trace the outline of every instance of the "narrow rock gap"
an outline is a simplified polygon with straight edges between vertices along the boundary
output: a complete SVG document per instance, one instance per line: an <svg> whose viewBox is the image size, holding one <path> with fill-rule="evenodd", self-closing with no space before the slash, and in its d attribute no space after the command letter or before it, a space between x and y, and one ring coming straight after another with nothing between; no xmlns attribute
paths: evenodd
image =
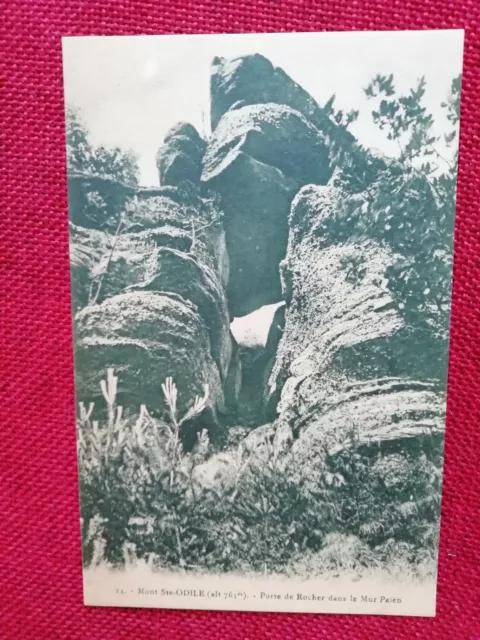
<svg viewBox="0 0 480 640"><path fill-rule="evenodd" d="M283 301L263 306L247 315L240 318L234 318L230 326L232 334L238 346L239 374L239 387L236 408L231 419L237 426L250 429L259 426L266 421L266 392L269 375L272 367L281 333L281 328L274 325L277 310L283 306Z"/></svg>

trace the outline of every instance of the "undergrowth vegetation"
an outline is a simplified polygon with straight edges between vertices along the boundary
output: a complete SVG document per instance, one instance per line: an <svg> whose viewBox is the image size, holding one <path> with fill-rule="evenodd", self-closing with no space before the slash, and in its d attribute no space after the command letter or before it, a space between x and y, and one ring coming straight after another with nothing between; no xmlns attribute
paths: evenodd
<svg viewBox="0 0 480 640"><path fill-rule="evenodd" d="M177 409L178 390L171 377L161 386L165 401L165 417L154 419L143 405L136 417L126 416L116 402L118 380L111 368L101 386L108 410L106 421L92 420L94 405L79 404L78 437L84 567L106 566L121 567L143 561L153 568L201 572L231 572L312 576L378 570L424 577L435 571L440 492L441 446L426 440L413 450L392 451L348 449L333 458L327 458L313 486L298 480L294 459L282 456L274 443L266 441L256 450L241 443L220 454L213 451L205 431L199 434L193 452L185 453L182 447L182 427L204 411L208 403L208 386L203 397L196 397L186 415L180 416Z"/></svg>

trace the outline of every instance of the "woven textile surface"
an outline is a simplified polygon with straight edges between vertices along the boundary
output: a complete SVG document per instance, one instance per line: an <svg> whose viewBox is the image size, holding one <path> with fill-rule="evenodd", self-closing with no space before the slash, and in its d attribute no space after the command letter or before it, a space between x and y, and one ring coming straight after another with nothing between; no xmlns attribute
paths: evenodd
<svg viewBox="0 0 480 640"><path fill-rule="evenodd" d="M207 0L198 3L185 0L3 0L1 15L1 145L3 181L0 274L2 345L1 361L0 528L0 640L124 640L199 638L231 640L265 638L308 639L480 639L480 151L480 1L476 0ZM61 35L81 35L401 29L466 28L457 214L448 409L437 615L435 619L353 616L242 613L85 608L82 603L80 545L74 417L73 378L61 52Z"/></svg>

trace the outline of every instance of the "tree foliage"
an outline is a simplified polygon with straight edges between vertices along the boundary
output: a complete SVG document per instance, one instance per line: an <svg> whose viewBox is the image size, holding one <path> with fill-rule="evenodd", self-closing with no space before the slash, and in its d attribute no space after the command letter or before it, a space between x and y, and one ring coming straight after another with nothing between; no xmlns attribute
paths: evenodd
<svg viewBox="0 0 480 640"><path fill-rule="evenodd" d="M399 148L399 162L418 168L425 175L429 175L454 171L456 161L449 161L440 154L438 147L441 142L447 148L456 145L459 116L459 103L461 80L460 76L452 81L449 94L446 99L440 106L445 112L446 117L453 129L442 136L434 133L435 125L434 117L427 109L424 103L426 88L426 80L422 76L418 81L416 86L412 88L404 95L399 95L395 87L393 75L388 76L376 75L364 91L368 99L375 101L377 106L371 112L373 120L386 135L387 139L396 142Z"/></svg>
<svg viewBox="0 0 480 640"><path fill-rule="evenodd" d="M103 145L95 147L90 143L88 131L83 121L79 110L73 107L67 107L66 122L67 166L70 173L81 173L115 179L128 185L137 185L139 176L138 160L132 150L123 150L119 147L110 148Z"/></svg>
<svg viewBox="0 0 480 640"><path fill-rule="evenodd" d="M337 126L347 129L348 127L358 119L359 114L359 110L351 110L347 112L341 109L337 110L334 107L336 96L337 95L333 94L326 103L323 108L324 114L335 122Z"/></svg>
<svg viewBox="0 0 480 640"><path fill-rule="evenodd" d="M449 94L440 106L451 128L446 134L435 134L436 121L425 105L426 80L421 77L416 85L403 95L396 90L394 77L377 75L365 89L365 94L375 105L371 113L373 120L392 142L398 145L398 157L393 159L377 155L357 144L346 157L336 183L345 193L341 215L365 235L386 242L399 256L395 264L390 266L386 274L389 289L406 324L417 331L417 338L438 351L439 363L443 358L448 332L452 260L452 241L455 205L460 84L460 76L452 81ZM443 155L447 152L452 156L450 160Z"/></svg>

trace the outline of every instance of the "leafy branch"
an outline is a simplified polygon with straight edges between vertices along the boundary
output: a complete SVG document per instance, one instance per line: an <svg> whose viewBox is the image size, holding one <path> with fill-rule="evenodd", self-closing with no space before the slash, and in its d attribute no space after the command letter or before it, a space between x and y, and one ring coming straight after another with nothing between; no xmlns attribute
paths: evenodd
<svg viewBox="0 0 480 640"><path fill-rule="evenodd" d="M377 108L371 112L374 123L378 125L381 130L386 132L387 139L396 142L399 148L399 161L410 167L418 166L424 175L430 175L440 170L428 160L431 156L439 157L447 166L449 171L455 171L455 163L448 160L438 151L438 143L442 140L446 147L450 147L454 144L457 137L457 127L459 115L460 76L452 81L449 94L445 102L441 102L441 106L446 112L446 117L454 129L442 136L433 133L434 123L433 115L429 112L424 104L426 85L425 77L421 77L415 86L404 95L398 95L395 87L393 75L385 76L377 74L364 90L366 97L377 102Z"/></svg>

